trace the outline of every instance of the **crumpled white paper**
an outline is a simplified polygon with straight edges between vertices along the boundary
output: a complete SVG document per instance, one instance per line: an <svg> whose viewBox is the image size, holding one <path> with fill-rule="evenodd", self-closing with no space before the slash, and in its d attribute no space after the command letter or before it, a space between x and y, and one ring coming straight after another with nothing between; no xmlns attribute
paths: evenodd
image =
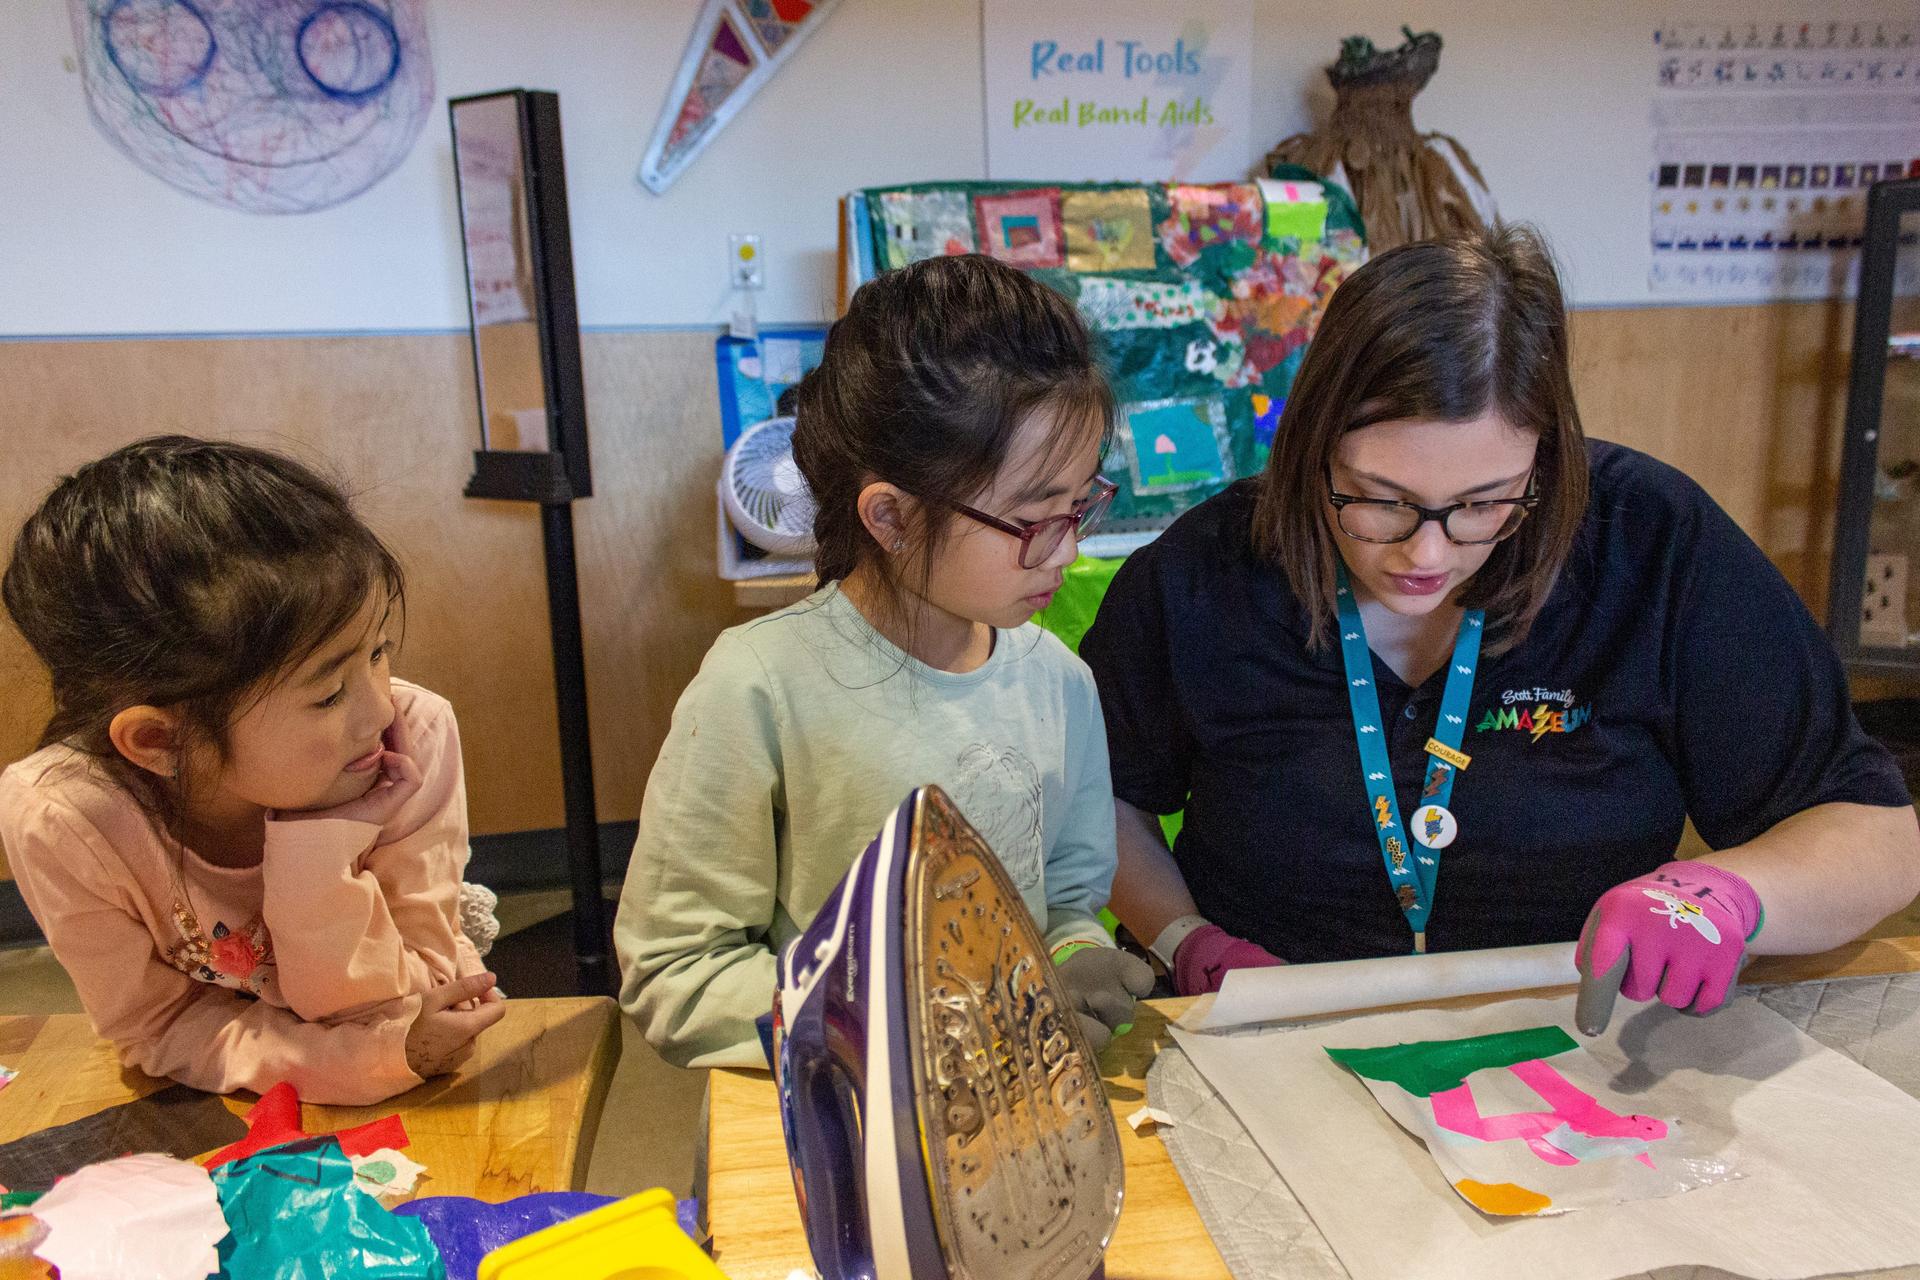
<svg viewBox="0 0 1920 1280"><path fill-rule="evenodd" d="M400 1152L390 1148L382 1148L365 1155L349 1156L355 1172L355 1186L379 1200L398 1199L412 1193L420 1177L426 1173L426 1168Z"/></svg>
<svg viewBox="0 0 1920 1280"><path fill-rule="evenodd" d="M87 1166L60 1181L32 1206L31 1212L49 1228L49 1234L36 1255L58 1267L63 1280L203 1280L219 1270L216 1246L229 1232L209 1173L201 1167L160 1154L140 1154Z"/></svg>

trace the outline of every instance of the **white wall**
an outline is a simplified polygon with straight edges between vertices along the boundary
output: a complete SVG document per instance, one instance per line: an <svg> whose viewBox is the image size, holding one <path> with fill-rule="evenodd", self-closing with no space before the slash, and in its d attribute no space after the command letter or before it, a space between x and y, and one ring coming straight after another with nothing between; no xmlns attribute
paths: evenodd
<svg viewBox="0 0 1920 1280"><path fill-rule="evenodd" d="M853 187L984 175L978 0L846 0L663 196L650 195L634 176L692 27L698 0L429 0L438 106L408 160L363 195L317 214L265 216L226 211L177 191L124 159L89 121L64 0L10 0L0 68L0 335L373 331L463 328L466 314L444 99L504 87L550 88L561 93L581 320L589 326L707 326L724 320L727 234L756 231L766 239L767 287L759 302L763 321L823 320L833 309L837 196ZM1671 17L1907 16L1895 0L1814 0L1799 10L1714 0L1589 0L1525 7L1501 0L1255 0L1254 160L1279 137L1309 126L1330 100L1321 70L1352 31L1397 44L1399 23L1438 29L1447 41L1437 78L1415 102L1416 124L1456 135L1480 162L1505 214L1541 222L1567 264L1572 297L1585 304L1646 303L1648 107L1654 25Z"/></svg>

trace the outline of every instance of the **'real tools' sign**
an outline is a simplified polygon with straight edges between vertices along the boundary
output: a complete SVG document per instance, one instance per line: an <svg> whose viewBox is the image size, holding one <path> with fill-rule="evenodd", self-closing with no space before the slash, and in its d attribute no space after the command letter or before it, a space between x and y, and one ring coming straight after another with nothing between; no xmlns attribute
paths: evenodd
<svg viewBox="0 0 1920 1280"><path fill-rule="evenodd" d="M1224 182L1244 178L1253 159L1250 128L1251 0L984 0L983 47L988 177L997 180Z"/></svg>

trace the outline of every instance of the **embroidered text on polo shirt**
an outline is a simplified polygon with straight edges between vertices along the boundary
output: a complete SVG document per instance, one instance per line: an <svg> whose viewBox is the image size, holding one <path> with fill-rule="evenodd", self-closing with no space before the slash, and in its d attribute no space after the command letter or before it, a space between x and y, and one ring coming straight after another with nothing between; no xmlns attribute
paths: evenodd
<svg viewBox="0 0 1920 1280"><path fill-rule="evenodd" d="M1573 690L1551 690L1532 688L1502 691L1499 706L1489 706L1476 726L1476 732L1503 731L1527 732L1535 743L1548 733L1568 733L1583 727L1592 719L1592 703L1575 706L1576 696Z"/></svg>

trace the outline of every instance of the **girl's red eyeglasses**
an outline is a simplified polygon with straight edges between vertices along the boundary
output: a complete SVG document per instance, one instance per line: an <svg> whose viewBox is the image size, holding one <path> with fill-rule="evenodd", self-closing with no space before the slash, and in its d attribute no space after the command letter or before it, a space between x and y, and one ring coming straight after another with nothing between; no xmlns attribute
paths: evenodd
<svg viewBox="0 0 1920 1280"><path fill-rule="evenodd" d="M1093 492L1075 503L1071 512L1028 523L1020 523L995 517L959 503L951 504L958 512L980 523L1019 539L1021 543L1019 563L1023 569L1039 568L1057 551L1069 530L1073 530L1077 539L1083 539L1092 533L1104 518L1117 492L1117 485L1103 476L1095 475Z"/></svg>

